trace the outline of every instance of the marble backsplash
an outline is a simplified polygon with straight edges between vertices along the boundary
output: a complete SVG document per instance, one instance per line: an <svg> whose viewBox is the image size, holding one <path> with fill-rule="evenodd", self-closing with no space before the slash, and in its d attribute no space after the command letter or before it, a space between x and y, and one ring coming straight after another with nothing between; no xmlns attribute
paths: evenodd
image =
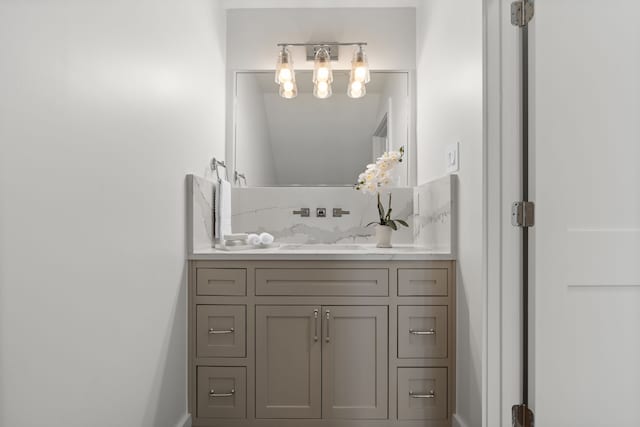
<svg viewBox="0 0 640 427"><path fill-rule="evenodd" d="M318 243L373 243L375 230L373 226L366 227L367 223L377 220L376 197L369 195L364 195L349 187L258 187L254 188L234 188L232 194L232 226L234 232L268 232L274 235L278 242L311 244ZM393 217L406 220L409 224L409 228L401 227L393 236L393 243L413 244L413 188L397 188L392 191ZM309 208L312 216L304 218L291 212L302 208ZM341 208L351 213L338 218L332 216L333 208ZM323 218L316 216L316 208L326 208L327 216ZM388 200L386 194L382 200L386 208Z"/></svg>
<svg viewBox="0 0 640 427"><path fill-rule="evenodd" d="M366 227L367 223L377 220L376 197L359 193L351 188L323 187L257 187L253 188L232 188L232 232L268 232L274 235L277 242L310 244L319 243L374 243L374 226ZM453 253L455 216L454 212L455 176L447 176L413 188L397 188L392 190L393 204L393 217L407 220L409 228L401 227L394 233L392 242L398 244L415 244L439 253ZM212 213L214 193L217 186L215 182L192 175L187 175L189 252L210 248L214 245ZM291 212L304 207L311 209L311 217L303 218ZM332 216L333 207L351 211L348 215L338 218ZM326 208L327 218L316 217L316 208ZM387 201L386 195L382 200L386 207Z"/></svg>
<svg viewBox="0 0 640 427"><path fill-rule="evenodd" d="M455 252L454 246L455 238L455 210L454 206L456 186L456 175L449 175L421 185L414 188L413 193L414 219L413 238L416 245L422 246L434 252L451 254Z"/></svg>
<svg viewBox="0 0 640 427"><path fill-rule="evenodd" d="M187 175L187 223L188 249L189 253L204 249L210 248L214 245L213 220L213 206L214 194L217 184L212 181L193 175Z"/></svg>

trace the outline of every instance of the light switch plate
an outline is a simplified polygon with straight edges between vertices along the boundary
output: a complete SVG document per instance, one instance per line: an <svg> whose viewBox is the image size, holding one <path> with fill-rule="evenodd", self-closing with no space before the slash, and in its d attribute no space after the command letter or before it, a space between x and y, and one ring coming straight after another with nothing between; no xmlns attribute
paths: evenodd
<svg viewBox="0 0 640 427"><path fill-rule="evenodd" d="M451 173L459 171L459 141L451 144L447 145L446 152L446 169L448 173Z"/></svg>

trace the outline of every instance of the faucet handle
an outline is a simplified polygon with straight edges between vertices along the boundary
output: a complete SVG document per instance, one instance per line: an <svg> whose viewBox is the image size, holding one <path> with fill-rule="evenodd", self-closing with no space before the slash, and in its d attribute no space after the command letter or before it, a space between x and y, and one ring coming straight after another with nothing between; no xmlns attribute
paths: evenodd
<svg viewBox="0 0 640 427"><path fill-rule="evenodd" d="M295 215L299 215L302 217L309 217L310 215L310 209L308 208L302 208L299 210L294 210L293 213Z"/></svg>
<svg viewBox="0 0 640 427"><path fill-rule="evenodd" d="M350 214L350 211L344 210L341 208L333 208L333 217L343 217L341 216L346 215Z"/></svg>

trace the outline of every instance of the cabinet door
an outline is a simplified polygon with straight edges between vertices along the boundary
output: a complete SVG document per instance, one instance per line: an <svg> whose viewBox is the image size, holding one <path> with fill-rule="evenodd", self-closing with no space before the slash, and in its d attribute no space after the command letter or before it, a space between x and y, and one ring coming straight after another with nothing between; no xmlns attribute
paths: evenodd
<svg viewBox="0 0 640 427"><path fill-rule="evenodd" d="M386 419L388 414L388 310L386 306L332 306L322 308L323 322L323 418L344 419Z"/></svg>
<svg viewBox="0 0 640 427"><path fill-rule="evenodd" d="M320 307L308 306L256 306L256 418L321 418L321 330Z"/></svg>

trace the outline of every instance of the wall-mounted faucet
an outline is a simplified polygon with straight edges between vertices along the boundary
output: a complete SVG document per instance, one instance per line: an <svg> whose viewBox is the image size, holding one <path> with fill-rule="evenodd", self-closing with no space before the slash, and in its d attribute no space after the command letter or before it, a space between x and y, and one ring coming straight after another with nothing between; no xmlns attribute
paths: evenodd
<svg viewBox="0 0 640 427"><path fill-rule="evenodd" d="M299 210L294 210L293 213L295 215L299 215L302 217L309 217L310 215L310 209L308 208L302 208Z"/></svg>
<svg viewBox="0 0 640 427"><path fill-rule="evenodd" d="M326 208L317 208L316 211L316 216L322 218L326 217Z"/></svg>
<svg viewBox="0 0 640 427"><path fill-rule="evenodd" d="M341 208L333 208L333 217L343 217L341 216L346 215L350 214L350 211L344 210Z"/></svg>

